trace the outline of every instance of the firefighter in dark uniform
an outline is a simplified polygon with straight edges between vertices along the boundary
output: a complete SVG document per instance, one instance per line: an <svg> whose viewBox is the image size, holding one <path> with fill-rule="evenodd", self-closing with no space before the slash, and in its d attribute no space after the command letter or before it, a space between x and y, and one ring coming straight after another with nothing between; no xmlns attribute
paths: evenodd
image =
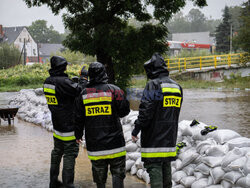
<svg viewBox="0 0 250 188"><path fill-rule="evenodd" d="M126 157L125 143L120 118L126 116L130 112L129 103L126 99L122 90L118 87L108 83L108 77L106 73L105 68L100 62L95 62L90 65L88 70L89 76L89 83L76 100L75 105L75 134L78 144L81 140L83 135L83 130L85 130L86 145L89 159L91 160L92 166L93 179L98 188L104 188L107 178L108 166L110 166L110 170L112 174L113 187L118 188L124 187L123 182L125 175L125 155Z"/></svg>
<svg viewBox="0 0 250 188"><path fill-rule="evenodd" d="M66 71L66 67L68 63L63 57L57 56L53 56L50 61L51 65L51 69L49 71L50 76L45 80L43 89L48 105L50 112L51 110L52 122L54 131L53 135L54 139L54 148L51 153L50 181L50 188L56 188L61 186L68 187L74 187L73 183L74 181L74 174L75 158L77 157L79 149L79 145L75 141L76 139L74 135L73 117L74 101L76 96L78 96L81 91L81 89L78 84L69 79L67 74L63 73ZM60 163L63 156L63 165L62 178L63 184L58 179Z"/></svg>
<svg viewBox="0 0 250 188"><path fill-rule="evenodd" d="M135 122L135 127L132 133L132 138L134 141L138 139L137 135L141 130L141 154L142 160L146 169L149 174L152 188L172 188L171 175L171 161L176 160L176 144L179 115L183 99L183 94L181 86L167 76L169 76L165 61L160 54L155 53L149 61L144 64L144 66L147 76L150 80L145 87L139 108L139 114L138 118Z"/></svg>

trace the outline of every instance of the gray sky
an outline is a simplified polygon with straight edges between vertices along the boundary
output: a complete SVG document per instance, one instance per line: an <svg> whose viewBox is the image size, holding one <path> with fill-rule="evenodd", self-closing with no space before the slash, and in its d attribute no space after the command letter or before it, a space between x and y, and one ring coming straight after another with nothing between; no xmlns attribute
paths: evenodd
<svg viewBox="0 0 250 188"><path fill-rule="evenodd" d="M30 26L32 22L41 19L48 21L48 26L53 25L55 29L61 33L65 32L64 31L64 27L62 21L61 14L58 16L54 16L49 8L45 6L28 8L26 4L25 4L23 0L0 0L0 23L3 27L18 26ZM207 0L208 6L200 10L205 14L205 16L209 18L210 16L215 19L220 19L222 15L222 9L226 6L224 5L233 6L240 5L248 0ZM188 1L187 4L182 10L186 15L190 9L194 8L192 1Z"/></svg>

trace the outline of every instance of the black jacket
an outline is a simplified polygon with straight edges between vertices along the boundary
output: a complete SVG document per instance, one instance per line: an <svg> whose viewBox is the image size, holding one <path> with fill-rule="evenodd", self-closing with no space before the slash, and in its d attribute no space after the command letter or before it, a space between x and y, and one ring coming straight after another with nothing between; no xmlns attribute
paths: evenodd
<svg viewBox="0 0 250 188"><path fill-rule="evenodd" d="M108 78L104 67L101 63L95 62L90 65L89 70L89 75L90 81L86 88L81 93L79 97L77 97L75 104L75 135L76 139L81 139L83 135L83 131L85 128L85 136L88 154L89 158L93 160L105 159L118 157L126 155L125 144L120 118L126 116L130 112L129 103L125 98L123 91L118 87L111 84L107 84Z"/></svg>
<svg viewBox="0 0 250 188"><path fill-rule="evenodd" d="M53 67L53 63L64 62L59 60L64 58L57 57L59 58L51 58L51 68L54 67L49 70L50 76L45 80L44 85L44 93L47 100L48 106L51 112L52 117L52 121L54 130L64 133L70 132L74 131L73 121L73 117L74 101L79 94L81 90L78 86L78 84L69 79L67 74L64 73L67 64L60 64Z"/></svg>
<svg viewBox="0 0 250 188"><path fill-rule="evenodd" d="M159 54L154 54L150 60L143 65L145 69L148 77L151 79L147 84L143 92L143 94L139 108L139 114L138 118L135 122L135 128L132 133L133 136L136 136L141 130L141 150L142 160L145 162L153 162L170 161L175 159L176 153L176 144L178 125L178 120L182 102L183 95L181 86L179 85L168 77L169 74L165 63L163 58Z"/></svg>

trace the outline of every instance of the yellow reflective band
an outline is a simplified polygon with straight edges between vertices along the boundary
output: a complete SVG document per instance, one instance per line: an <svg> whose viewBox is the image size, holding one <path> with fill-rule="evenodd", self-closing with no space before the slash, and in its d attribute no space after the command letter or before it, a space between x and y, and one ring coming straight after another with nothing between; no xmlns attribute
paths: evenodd
<svg viewBox="0 0 250 188"><path fill-rule="evenodd" d="M71 141L76 139L75 136L69 136L65 137L57 135L58 134L53 133L53 135L54 137L63 141Z"/></svg>
<svg viewBox="0 0 250 188"><path fill-rule="evenodd" d="M90 106L85 106L86 116L93 116L106 115L110 115L112 114L111 105L94 105Z"/></svg>
<svg viewBox="0 0 250 188"><path fill-rule="evenodd" d="M111 159L121 157L126 155L126 151L122 151L124 152L121 152L113 154L101 156L92 156L88 155L88 157L90 160L94 160L107 159Z"/></svg>
<svg viewBox="0 0 250 188"><path fill-rule="evenodd" d="M181 93L180 89L176 88L162 88L162 92L165 93L166 92L173 93L177 93L181 94Z"/></svg>
<svg viewBox="0 0 250 188"><path fill-rule="evenodd" d="M166 157L175 157L176 155L176 151L174 152L163 152L159 153L161 152L153 153L141 153L141 157L146 158L151 158Z"/></svg>
<svg viewBox="0 0 250 188"><path fill-rule="evenodd" d="M181 97L173 96L164 96L163 103L163 107L176 107L180 108L181 102Z"/></svg>
<svg viewBox="0 0 250 188"><path fill-rule="evenodd" d="M106 96L102 97L92 98L84 99L83 102L85 104L91 103L104 102L112 102L112 97L109 97Z"/></svg>
<svg viewBox="0 0 250 188"><path fill-rule="evenodd" d="M56 97L52 95L45 95L47 102L48 105L58 105L58 102Z"/></svg>
<svg viewBox="0 0 250 188"><path fill-rule="evenodd" d="M48 93L55 94L55 90L50 88L44 88L44 92Z"/></svg>

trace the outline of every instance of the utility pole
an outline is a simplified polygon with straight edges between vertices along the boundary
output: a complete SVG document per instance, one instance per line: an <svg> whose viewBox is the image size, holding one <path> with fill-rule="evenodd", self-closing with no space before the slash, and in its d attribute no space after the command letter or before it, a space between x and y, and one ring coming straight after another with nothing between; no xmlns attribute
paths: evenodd
<svg viewBox="0 0 250 188"><path fill-rule="evenodd" d="M26 65L26 50L25 37L24 39L24 47L23 45L24 53L24 65Z"/></svg>
<svg viewBox="0 0 250 188"><path fill-rule="evenodd" d="M38 60L37 59L38 63L40 63L40 59L39 50L39 43L37 43L37 48Z"/></svg>
<svg viewBox="0 0 250 188"><path fill-rule="evenodd" d="M232 52L232 24L230 24L230 55Z"/></svg>

